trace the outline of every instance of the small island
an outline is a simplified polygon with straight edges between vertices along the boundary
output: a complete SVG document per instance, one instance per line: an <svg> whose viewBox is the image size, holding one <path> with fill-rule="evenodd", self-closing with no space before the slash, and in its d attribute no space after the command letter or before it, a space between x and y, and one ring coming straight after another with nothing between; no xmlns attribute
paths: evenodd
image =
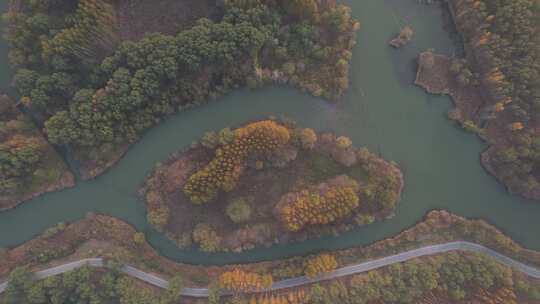
<svg viewBox="0 0 540 304"><path fill-rule="evenodd" d="M23 202L47 192L55 191L74 186L75 182L73 175L64 161L51 145L47 142L30 118L19 110L14 102L8 96L0 94L0 211L11 209Z"/></svg>
<svg viewBox="0 0 540 304"><path fill-rule="evenodd" d="M164 232L181 247L190 247L193 243L205 251L240 251L256 247L301 240L324 234L346 231L357 225L365 225L392 215L403 187L403 177L397 166L378 157L364 148L356 149L349 138L328 133L318 133L311 129L297 128L291 123L272 120L263 120L249 123L234 130L226 128L217 133L210 132L186 151L177 153L164 163L160 163L145 182L140 192L146 203L148 221L159 230Z"/></svg>
<svg viewBox="0 0 540 304"><path fill-rule="evenodd" d="M412 39L414 35L414 31L411 27L407 25L402 28L398 36L390 41L389 45L395 48L399 48L403 47L409 43Z"/></svg>

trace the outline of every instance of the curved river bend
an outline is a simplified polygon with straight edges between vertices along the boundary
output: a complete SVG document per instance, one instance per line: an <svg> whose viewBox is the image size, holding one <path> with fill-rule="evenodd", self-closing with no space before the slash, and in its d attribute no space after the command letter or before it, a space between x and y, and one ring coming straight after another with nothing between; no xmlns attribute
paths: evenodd
<svg viewBox="0 0 540 304"><path fill-rule="evenodd" d="M415 59L418 53L429 48L448 55L458 52L448 33L443 28L443 14L438 7L416 4L417 0L348 0L354 15L362 24L351 67L351 87L345 98L337 106L303 94L293 89L273 87L254 91L241 90L208 105L176 115L150 131L135 145L121 162L96 180L86 182L80 181L75 188L42 196L13 210L0 213L0 247L14 246L30 239L36 234L61 221L72 221L84 217L87 212L105 213L123 219L145 233L149 241L161 254L182 262L202 264L218 264L265 260L326 249L335 249L367 244L393 235L417 222L430 209L445 209L463 216L484 218L497 226L523 245L540 251L539 223L540 204L526 201L506 193L505 189L482 169L479 162L479 153L487 147L472 134L462 131L445 117L452 105L447 97L429 96L413 85L415 73ZM365 146L387 159L396 161L405 172L406 188L394 218L338 236L315 239L300 243L256 249L239 254L204 254L194 250L181 250L146 223L144 204L136 198L137 188L156 162L163 160L171 153L187 146L208 130L219 129L269 115L284 115L297 121L299 125L350 136L357 146ZM389 48L386 42L395 35L404 22L410 23L416 32L411 44L399 51ZM5 42L0 44L0 89L7 90L9 82ZM5 11L8 0L1 0L0 4Z"/></svg>

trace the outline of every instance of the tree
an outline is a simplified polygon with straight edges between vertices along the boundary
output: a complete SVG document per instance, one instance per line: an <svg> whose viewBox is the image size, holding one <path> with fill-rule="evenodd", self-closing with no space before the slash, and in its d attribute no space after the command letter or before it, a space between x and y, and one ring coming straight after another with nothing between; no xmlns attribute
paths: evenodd
<svg viewBox="0 0 540 304"><path fill-rule="evenodd" d="M144 233L138 232L133 234L133 241L138 245L143 245L146 241Z"/></svg>
<svg viewBox="0 0 540 304"><path fill-rule="evenodd" d="M10 274L8 278L8 282L9 282L4 294L4 304L13 304L24 303L26 298L25 292L31 287L32 283L32 278L30 272L24 267L16 267Z"/></svg>
<svg viewBox="0 0 540 304"><path fill-rule="evenodd" d="M204 223L200 223L195 226L193 233L193 240L198 243L200 247L203 251L212 252L218 251L220 249L220 245L221 239L210 225Z"/></svg>
<svg viewBox="0 0 540 304"><path fill-rule="evenodd" d="M312 129L308 128L305 128L300 130L300 141L302 145L303 148L308 149L312 149L317 141L317 136L316 132Z"/></svg>
<svg viewBox="0 0 540 304"><path fill-rule="evenodd" d="M311 21L318 21L320 17L318 3L314 0L279 0L280 4L284 7L287 12L292 15L297 17L299 19L307 19Z"/></svg>
<svg viewBox="0 0 540 304"><path fill-rule="evenodd" d="M330 223L347 216L360 205L358 196L356 192L358 185L353 179L346 177L343 180L343 185L326 186L323 192L316 188L308 188L296 193L290 193L283 196L275 207L275 214L289 231L299 231L307 225L324 225Z"/></svg>
<svg viewBox="0 0 540 304"><path fill-rule="evenodd" d="M288 129L271 120L266 120L249 124L246 126L235 130L234 139L231 143L223 146L215 151L215 156L207 166L190 176L184 187L184 192L190 199L193 203L198 204L206 203L214 199L220 190L228 192L234 188L241 172L240 167L245 163L249 156L269 156L288 142L290 138Z"/></svg>
<svg viewBox="0 0 540 304"><path fill-rule="evenodd" d="M184 288L184 281L182 277L178 275L169 280L169 281L166 292L164 294L161 299L160 304L178 304L182 296L182 292Z"/></svg>
<svg viewBox="0 0 540 304"><path fill-rule="evenodd" d="M219 304L220 302L220 293L219 284L211 284L209 287L209 294L208 298L209 304Z"/></svg>
<svg viewBox="0 0 540 304"><path fill-rule="evenodd" d="M219 140L218 135L214 132L206 132L203 137L201 141L201 144L205 147L211 149L212 149L216 148L219 142Z"/></svg>
<svg viewBox="0 0 540 304"><path fill-rule="evenodd" d="M238 198L231 201L228 205L226 209L226 213L231 220L235 223L241 223L245 222L249 220L251 216L251 207L247 201L243 198Z"/></svg>
<svg viewBox="0 0 540 304"><path fill-rule="evenodd" d="M309 303L318 304L331 304L333 303L330 298L328 292L325 287L324 287L319 284L314 284L311 288L309 292L308 298L310 299Z"/></svg>
<svg viewBox="0 0 540 304"><path fill-rule="evenodd" d="M236 268L231 271L228 271L221 274L219 278L219 287L230 290L234 292L239 293L258 291L271 287L273 283L273 279L271 275L260 275L256 273L248 272L242 270L238 268Z"/></svg>
<svg viewBox="0 0 540 304"><path fill-rule="evenodd" d="M338 265L337 261L333 255L327 254L321 254L307 261L305 268L305 275L309 278L314 278L322 274L330 272L336 269Z"/></svg>

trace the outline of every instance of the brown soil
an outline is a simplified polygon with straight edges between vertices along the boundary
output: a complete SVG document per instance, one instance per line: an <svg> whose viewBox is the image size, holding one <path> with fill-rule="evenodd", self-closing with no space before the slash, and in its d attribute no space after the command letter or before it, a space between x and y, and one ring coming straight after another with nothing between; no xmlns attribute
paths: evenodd
<svg viewBox="0 0 540 304"><path fill-rule="evenodd" d="M223 192L214 201L201 205L195 205L183 193L183 186L189 177L208 163L213 156L214 151L201 146L175 155L155 171L141 190L143 195L149 191L158 192L161 199L160 205L146 204L150 210L166 204L170 214L168 222L162 230L173 240L183 237L190 237L196 225L200 223L209 224L221 238L221 246L224 250L240 251L262 245L269 246L273 243L285 243L348 230L357 225L354 220L357 215L369 215L380 221L393 213L393 207L385 207L378 204L377 197L368 198L363 190L367 188L373 189L386 186L384 178L391 175L398 183L390 189L397 201L403 187L403 176L398 168L374 155L369 154L369 160L357 161L354 148L349 150L350 154L336 152L334 135L328 134L324 135L331 142L320 142L310 151L290 145L283 147L287 154L295 158L283 167L275 167L266 161L263 169L257 170L254 165L255 160L250 161L233 191L227 193ZM348 175L359 183L360 206L350 216L325 226L313 226L298 232L288 232L274 215L275 206L285 194L298 191L309 186L318 185L340 175ZM247 222L239 224L233 222L227 217L225 209L230 201L243 197L251 205L252 215ZM352 165L348 167L341 163L351 162L344 154L352 157Z"/></svg>

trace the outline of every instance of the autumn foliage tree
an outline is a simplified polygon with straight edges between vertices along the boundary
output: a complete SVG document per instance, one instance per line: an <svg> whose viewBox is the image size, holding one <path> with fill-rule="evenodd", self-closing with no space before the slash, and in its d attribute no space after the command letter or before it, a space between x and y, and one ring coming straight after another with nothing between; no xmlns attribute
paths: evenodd
<svg viewBox="0 0 540 304"><path fill-rule="evenodd" d="M275 213L288 231L298 231L307 225L324 225L335 221L348 215L359 206L359 198L356 191L358 187L357 183L350 178L346 178L346 183L342 185L331 185L325 187L306 189L296 193L291 193L284 196L276 206Z"/></svg>
<svg viewBox="0 0 540 304"><path fill-rule="evenodd" d="M314 278L322 274L330 272L336 269L338 265L336 258L332 255L328 254L321 254L307 261L305 267L305 275L309 278Z"/></svg>
<svg viewBox="0 0 540 304"><path fill-rule="evenodd" d="M243 271L243 270L237 268L235 269L224 273L220 275L219 279L219 283L220 287L235 292L245 293L246 292L254 292L259 291L270 288L273 284L273 280L272 275L262 275L255 273Z"/></svg>
<svg viewBox="0 0 540 304"><path fill-rule="evenodd" d="M232 143L224 145L216 150L214 159L202 169L191 176L184 187L184 192L190 199L194 203L199 204L208 202L214 199L220 190L229 191L234 188L248 157L255 155L259 157L269 156L289 141L290 135L288 129L272 121L268 120L253 123L241 128L235 130L234 139Z"/></svg>
<svg viewBox="0 0 540 304"><path fill-rule="evenodd" d="M498 130L496 134L504 134L506 145L496 145L487 153L491 166L498 177L514 192L526 194L540 189L540 181L535 172L540 162L540 146L537 141L537 127L540 117L540 64L540 37L539 33L540 25L538 0L517 0L511 1L489 0L463 0L452 1L451 5L455 14L456 25L462 34L470 52L467 57L471 69L478 77L482 90L489 99L485 109L491 109L490 119L503 120L489 126L508 126L503 130ZM516 157L509 160L504 155L511 150Z"/></svg>

